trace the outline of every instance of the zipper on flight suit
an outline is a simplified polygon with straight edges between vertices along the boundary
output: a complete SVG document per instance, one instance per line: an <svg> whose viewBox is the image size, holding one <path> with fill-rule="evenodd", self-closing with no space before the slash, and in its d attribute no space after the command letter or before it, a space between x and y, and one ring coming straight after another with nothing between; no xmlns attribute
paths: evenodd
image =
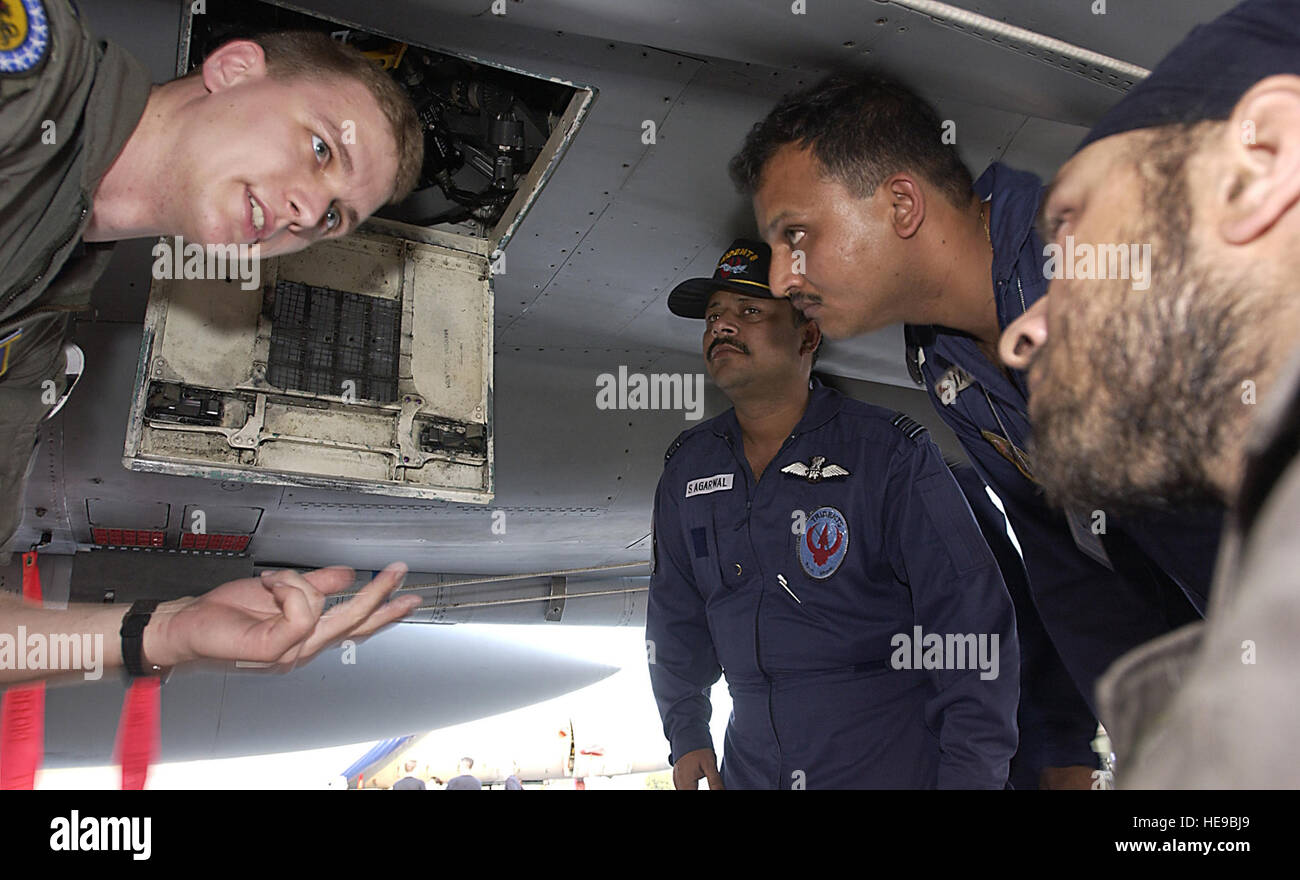
<svg viewBox="0 0 1300 880"><path fill-rule="evenodd" d="M50 250L44 261L44 268L39 271L27 282L21 286L21 293L25 293L42 280L50 270L55 256L59 251L66 247L71 240L80 233L82 223L89 211L83 194L79 198L80 209L78 218L59 244ZM20 291L17 285L0 304L0 312L8 307L19 295Z"/></svg>
<svg viewBox="0 0 1300 880"><path fill-rule="evenodd" d="M778 789L782 786L783 781L780 777L781 752L782 748L774 716L772 679L764 667L761 658L760 618L763 597L766 589L766 580L760 566L758 581L759 587L758 603L755 610L754 627L756 665L768 684L768 701L769 724L778 749L778 776L776 782ZM745 476L747 493L745 517L735 530L745 527L756 565L758 565L758 555L754 551L752 536L750 532L750 516L754 499L761 477L751 481L752 473L750 469L748 459L736 451L732 437L729 433L724 435L725 441L740 465ZM773 461L782 454L787 446L799 435L793 431L786 439L773 457ZM764 473L770 472L770 462Z"/></svg>

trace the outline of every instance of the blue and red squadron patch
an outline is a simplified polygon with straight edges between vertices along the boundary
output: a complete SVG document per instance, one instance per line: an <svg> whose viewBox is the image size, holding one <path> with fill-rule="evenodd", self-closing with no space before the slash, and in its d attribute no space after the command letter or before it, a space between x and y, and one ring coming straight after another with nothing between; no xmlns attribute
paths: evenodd
<svg viewBox="0 0 1300 880"><path fill-rule="evenodd" d="M0 75L17 76L29 74L39 69L47 55L50 45L49 23L41 0L0 0Z"/></svg>
<svg viewBox="0 0 1300 880"><path fill-rule="evenodd" d="M849 544L849 528L845 517L836 508L827 506L815 511L807 518L802 539L798 544L799 561L806 574L815 579L824 579L833 575L846 557Z"/></svg>

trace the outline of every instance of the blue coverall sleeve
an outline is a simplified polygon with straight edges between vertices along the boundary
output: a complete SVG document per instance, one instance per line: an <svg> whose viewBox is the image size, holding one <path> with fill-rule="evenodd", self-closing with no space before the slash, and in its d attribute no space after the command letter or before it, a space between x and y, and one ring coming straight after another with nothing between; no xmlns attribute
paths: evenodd
<svg viewBox="0 0 1300 880"><path fill-rule="evenodd" d="M999 569L960 490L934 444L924 436L917 442L901 441L891 461L885 504L890 552L899 576L910 585L915 620L923 636L936 635L944 640L944 668L933 670L937 693L926 705L926 722L939 739L941 753L937 785L941 788L1004 789L1011 759L1017 748L1016 710L1019 697L1019 657L1014 611Z"/></svg>
<svg viewBox="0 0 1300 880"><path fill-rule="evenodd" d="M684 539L679 508L665 477L660 482L655 499L653 524L655 564L650 584L646 623L647 657L652 688L671 750L670 764L692 750L714 748L709 726L712 710L708 691L721 675L708 625L704 600L697 587Z"/></svg>
<svg viewBox="0 0 1300 880"><path fill-rule="evenodd" d="M1120 556L1113 571L1079 550L1072 536L1065 513L1048 505L1042 492L981 437L979 427L964 417L947 419L969 456L976 470L999 497L1021 548L1034 604L1091 717L1076 707L1069 740L1058 743L1058 765L1096 763L1089 745L1096 731L1095 684L1107 668L1128 651L1199 618L1183 591L1153 570L1149 560ZM1107 552L1127 549L1122 527L1112 525L1111 536L1124 542L1115 548L1105 541Z"/></svg>

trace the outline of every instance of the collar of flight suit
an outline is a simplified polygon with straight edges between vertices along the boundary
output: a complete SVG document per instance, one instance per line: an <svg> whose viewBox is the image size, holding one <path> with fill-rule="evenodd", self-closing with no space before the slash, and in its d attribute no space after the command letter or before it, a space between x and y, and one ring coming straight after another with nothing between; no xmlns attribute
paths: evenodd
<svg viewBox="0 0 1300 880"><path fill-rule="evenodd" d="M838 414L842 406L843 398L840 393L826 386L815 378L810 378L810 397L804 413L792 432L793 438L813 431L825 424ZM713 429L716 435L725 439L729 436L735 442L743 445L743 435L733 407L726 412Z"/></svg>
<svg viewBox="0 0 1300 880"><path fill-rule="evenodd" d="M83 187L88 197L92 196L103 177L121 152L143 116L152 87L151 77L142 64L128 52L112 43L100 42L103 52L85 113L87 153L82 176Z"/></svg>
<svg viewBox="0 0 1300 880"><path fill-rule="evenodd" d="M1031 247L1028 255L1023 253L1027 243L1039 244L1034 228L1043 193L1041 181L1036 175L996 162L989 166L974 184L975 193L982 200L991 200L989 231L993 251L992 278L995 288L999 324L1003 330L1023 313L1019 293L1023 287L1026 309L1045 293L1047 285L1042 269L1045 258L1041 246Z"/></svg>
<svg viewBox="0 0 1300 880"><path fill-rule="evenodd" d="M84 159L81 171L81 186L88 205L93 203L93 196L101 181L125 146L143 116L152 87L152 79L145 67L131 54L114 43L99 41L96 48L99 56L92 88L84 112L85 135L83 139ZM80 232L88 225L92 211L88 212Z"/></svg>
<svg viewBox="0 0 1300 880"><path fill-rule="evenodd" d="M24 225L26 239L22 243L5 242L0 247L49 248L44 267L32 282L29 273L0 280L0 297L6 322L16 318L38 303L44 310L85 308L91 284L105 265L112 242L97 244L96 271L74 277L61 271L85 252L82 237L93 212L93 196L101 181L126 144L143 115L152 86L151 77L142 64L122 48L108 42L95 42L70 2L45 3L49 18L52 49L43 69L23 83L53 123L60 137L75 138L74 148L41 159L40 173L59 180L50 202L23 207L35 217ZM42 215L52 210L69 212L65 219L41 224ZM88 88L69 88L69 79L88 81ZM77 201L86 209L79 220L74 211ZM37 269L41 258L38 250L35 264L24 260L29 269ZM58 97L42 98L42 92Z"/></svg>
<svg viewBox="0 0 1300 880"><path fill-rule="evenodd" d="M1017 170L1000 163L992 163L973 185L980 200L991 200L989 231L993 253L991 275L999 324L1003 329L1022 314L1020 295L1023 290L1026 309L1045 293L1048 283L1041 270L1045 259L1034 227L1043 190L1040 179L1031 173ZM938 372L955 365L970 373L983 388L1019 406L1025 397L1024 377L1016 370L1016 382L1010 382L977 351L973 343L963 334L932 325L905 325L904 332L909 372L918 385L927 385L918 360L923 352L927 359L937 356L943 363Z"/></svg>

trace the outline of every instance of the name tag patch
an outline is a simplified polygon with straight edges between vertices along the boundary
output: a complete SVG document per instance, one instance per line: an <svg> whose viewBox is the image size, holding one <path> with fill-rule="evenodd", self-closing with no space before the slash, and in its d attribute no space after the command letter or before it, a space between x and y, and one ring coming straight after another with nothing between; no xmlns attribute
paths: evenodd
<svg viewBox="0 0 1300 880"><path fill-rule="evenodd" d="M707 494L719 491L728 491L733 488L734 478L734 473L727 473L693 480L687 483L685 497L689 498L695 495Z"/></svg>

